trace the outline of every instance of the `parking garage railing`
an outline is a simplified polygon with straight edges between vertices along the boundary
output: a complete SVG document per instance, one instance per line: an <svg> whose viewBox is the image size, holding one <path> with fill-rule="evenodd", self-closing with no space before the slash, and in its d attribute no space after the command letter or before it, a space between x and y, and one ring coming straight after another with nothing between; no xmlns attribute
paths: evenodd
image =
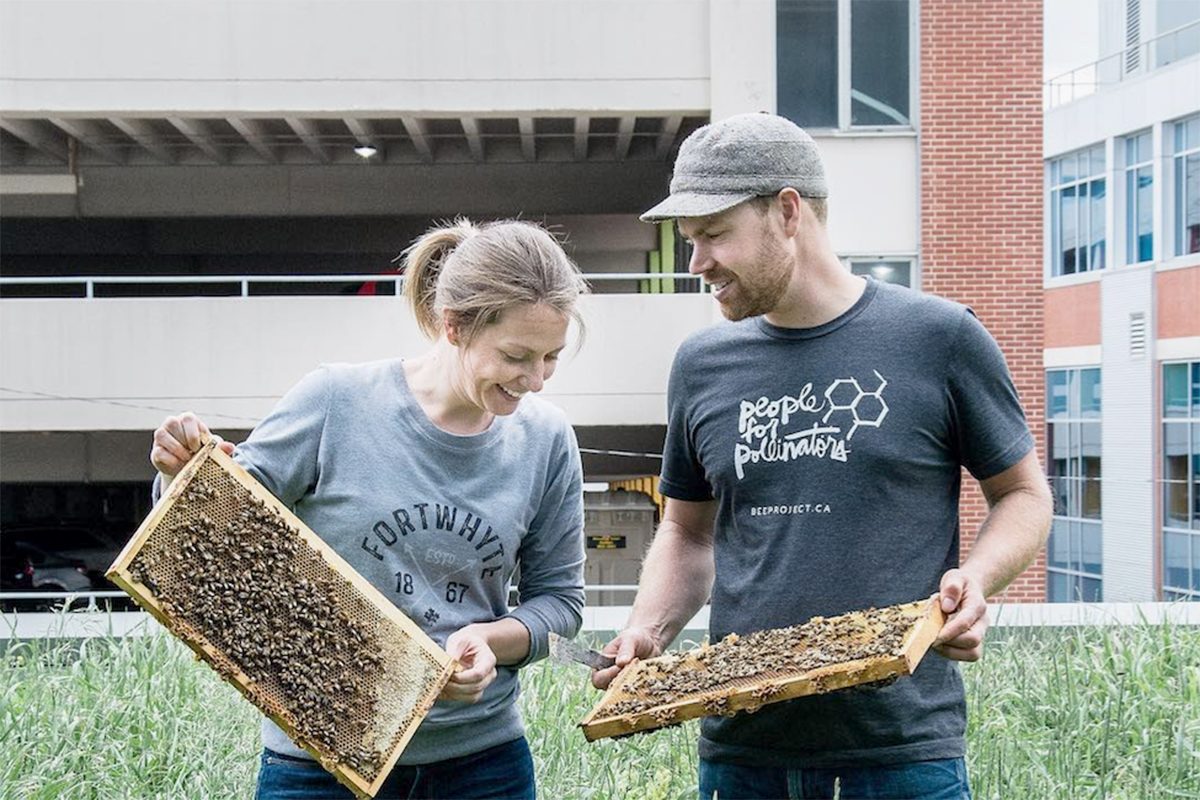
<svg viewBox="0 0 1200 800"><path fill-rule="evenodd" d="M75 298L80 299L189 297L205 296L236 297L281 296L376 296L401 295L403 275L386 273L382 274L255 275L144 275L80 276L0 276L0 298L17 299ZM688 273L609 272L584 274L585 280L594 285L607 285L606 291L625 294L695 293L708 291L708 287L699 276Z"/></svg>

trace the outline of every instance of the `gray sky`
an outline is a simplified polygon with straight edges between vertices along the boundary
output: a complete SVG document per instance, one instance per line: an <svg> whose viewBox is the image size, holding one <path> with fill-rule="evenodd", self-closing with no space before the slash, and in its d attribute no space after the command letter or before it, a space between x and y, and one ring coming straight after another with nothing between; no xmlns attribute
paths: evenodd
<svg viewBox="0 0 1200 800"><path fill-rule="evenodd" d="M1044 4L1044 77L1048 79L1101 58L1098 48L1099 33L1098 28L1099 7L1103 4L1121 3L1121 0L1043 0Z"/></svg>

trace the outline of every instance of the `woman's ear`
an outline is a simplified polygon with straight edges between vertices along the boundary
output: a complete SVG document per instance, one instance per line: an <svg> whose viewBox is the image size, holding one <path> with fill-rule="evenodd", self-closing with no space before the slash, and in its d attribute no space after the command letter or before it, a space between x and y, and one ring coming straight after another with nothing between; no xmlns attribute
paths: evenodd
<svg viewBox="0 0 1200 800"><path fill-rule="evenodd" d="M456 347L460 346L461 340L461 331L456 318L457 315L448 310L443 310L442 315L443 328L447 341L452 345Z"/></svg>

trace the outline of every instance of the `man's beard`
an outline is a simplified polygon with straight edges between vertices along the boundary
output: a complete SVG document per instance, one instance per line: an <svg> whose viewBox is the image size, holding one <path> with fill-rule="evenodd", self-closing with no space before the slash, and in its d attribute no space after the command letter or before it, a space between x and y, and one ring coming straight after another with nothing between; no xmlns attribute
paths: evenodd
<svg viewBox="0 0 1200 800"><path fill-rule="evenodd" d="M791 269L786 256L786 252L780 243L765 231L762 244L755 258L755 266L750 268L759 270L754 275L754 282L750 283L745 274L736 278L735 295L730 304L720 303L721 312L728 320L736 321L768 313L776 308L787 289L791 275Z"/></svg>

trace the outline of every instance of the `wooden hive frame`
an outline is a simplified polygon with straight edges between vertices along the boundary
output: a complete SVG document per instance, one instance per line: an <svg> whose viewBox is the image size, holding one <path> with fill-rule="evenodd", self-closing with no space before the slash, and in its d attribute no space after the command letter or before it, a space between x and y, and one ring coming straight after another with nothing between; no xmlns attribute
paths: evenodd
<svg viewBox="0 0 1200 800"><path fill-rule="evenodd" d="M945 617L936 598L876 610L858 611L827 619L816 617L808 623L828 623L833 626L858 627L870 636L872 615L897 614L906 626L899 644L882 655L839 661L803 671L785 667L760 671L748 676L732 679L705 690L678 695L670 701L623 713L618 705L632 700L649 701L653 696L637 689L656 677L676 670L704 672L706 660L719 646L706 645L683 654L670 654L651 659L633 662L616 677L600 700L579 724L589 741L648 731L700 717L754 711L767 704L912 674L944 625ZM737 642L737 636L725 639L721 644ZM764 660L779 654L763 653Z"/></svg>
<svg viewBox="0 0 1200 800"><path fill-rule="evenodd" d="M181 471L109 569L107 576L136 600L138 604L158 620L325 767L358 797L374 797L457 665L429 636L238 464L208 440ZM211 477L213 465L231 481L230 489L242 488L287 526L307 547L297 544L308 572L327 570L328 586L336 586L339 615L349 603L368 627L372 623L385 648L375 664L381 675L379 682L399 674L420 676L404 685L416 687L416 692L397 701L398 694L376 695L383 712L374 716L371 721L381 720L390 742L383 738L373 776L362 773L315 739L305 738L294 723L304 711L288 707L280 692L264 682L256 682L199 627L183 617L149 585L158 581L139 572L138 558L144 551L156 553L172 529L163 523L196 514L182 500L203 469ZM285 631L286 621L259 615L277 626L263 632ZM175 580L179 582L183 567L177 567ZM398 671L415 665L421 670ZM155 547L146 548L154 536ZM362 723L366 731L372 723Z"/></svg>

